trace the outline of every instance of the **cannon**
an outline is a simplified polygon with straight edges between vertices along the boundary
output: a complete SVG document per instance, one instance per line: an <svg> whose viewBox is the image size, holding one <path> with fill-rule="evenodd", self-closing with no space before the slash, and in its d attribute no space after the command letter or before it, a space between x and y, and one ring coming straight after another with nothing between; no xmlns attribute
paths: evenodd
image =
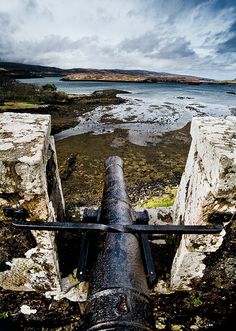
<svg viewBox="0 0 236 331"><path fill-rule="evenodd" d="M19 228L27 228L31 230L42 230L57 231L66 230L79 231L83 234L77 272L78 280L89 280L89 290L83 320L83 330L141 330L155 330L155 323L152 312L152 304L149 294L149 285L155 281L156 276L149 243L148 235L160 233L165 234L169 233L182 234L192 233L205 234L212 234L219 233L222 229L222 225L205 226L155 225L148 224L148 215L147 211L135 212L132 208L126 189L123 172L123 160L117 156L111 156L105 160L105 181L101 205L98 210L85 209L83 222L30 222L26 220L28 216L27 211L23 209L4 208L4 212L7 217L11 217L13 225Z"/></svg>
<svg viewBox="0 0 236 331"><path fill-rule="evenodd" d="M91 280L85 314L85 330L154 330L154 325L147 281L138 237L132 233L126 233L122 232L116 233L109 232L101 234L98 240L98 254L92 266ZM121 159L117 157L109 157L105 163L105 168L106 174L102 202L97 222L112 226L112 225L121 226L134 224L136 221L135 213L132 209L125 185L123 173L123 163Z"/></svg>

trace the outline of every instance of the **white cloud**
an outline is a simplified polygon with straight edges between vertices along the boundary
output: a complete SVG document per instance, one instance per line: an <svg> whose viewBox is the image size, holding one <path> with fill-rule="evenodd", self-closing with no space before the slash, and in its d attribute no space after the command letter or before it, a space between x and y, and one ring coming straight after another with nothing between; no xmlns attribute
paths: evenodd
<svg viewBox="0 0 236 331"><path fill-rule="evenodd" d="M117 1L103 0L61 0L0 0L0 59L11 61L22 61L26 63L34 63L57 66L64 68L73 67L81 67L146 69L160 71L166 71L212 77L235 77L235 49L232 45L235 35L235 29L231 29L236 19L236 6L233 1L227 0L223 2L219 0L191 0L187 1L177 0L121 0ZM226 47L228 47L227 56L222 54Z"/></svg>

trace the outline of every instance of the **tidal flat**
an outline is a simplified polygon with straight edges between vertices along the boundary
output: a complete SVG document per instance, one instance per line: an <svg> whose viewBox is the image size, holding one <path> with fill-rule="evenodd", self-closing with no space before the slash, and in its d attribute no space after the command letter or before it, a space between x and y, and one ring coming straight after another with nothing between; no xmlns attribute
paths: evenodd
<svg viewBox="0 0 236 331"><path fill-rule="evenodd" d="M59 82L55 81L59 88L76 93L82 103L90 104L90 99L96 96L98 102L100 97L107 95L112 91L116 91L116 97L120 98L120 102L113 102L109 97L104 105L100 102L94 103L92 108L82 113L79 105L76 125L55 134L56 144L63 189L66 201L70 202L74 200L78 205L99 206L102 195L104 172L103 163L108 155L118 155L124 159L124 170L129 196L134 207L144 206L151 197L157 198L164 194L169 194L170 199L174 199L174 193L180 181L184 169L191 140L189 132L191 119L195 116L215 116L223 117L234 114L235 96L227 94L227 90L231 87L205 84L198 86L192 86L185 84L131 84L86 82L73 82L74 85L67 86L68 82ZM86 95L80 96L82 90ZM94 92L94 88L101 89Z"/></svg>
<svg viewBox="0 0 236 331"><path fill-rule="evenodd" d="M94 206L98 207L101 201L102 195L104 176L104 162L107 157L111 155L118 155L124 160L124 171L128 194L134 207L142 206L150 197L168 194L173 198L173 188L176 188L179 183L185 164L191 140L189 132L189 124L182 129L170 132L164 134L159 137L157 142L148 146L140 146L129 141L128 130L124 129L116 129L112 132L98 135L87 133L76 136L72 136L56 142L57 157L61 176L64 196L67 202L77 201L78 205L85 206Z"/></svg>

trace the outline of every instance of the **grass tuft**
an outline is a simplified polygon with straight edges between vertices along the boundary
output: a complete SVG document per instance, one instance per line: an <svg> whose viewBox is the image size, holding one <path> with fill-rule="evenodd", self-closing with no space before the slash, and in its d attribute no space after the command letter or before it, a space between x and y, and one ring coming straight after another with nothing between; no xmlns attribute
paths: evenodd
<svg viewBox="0 0 236 331"><path fill-rule="evenodd" d="M168 207L173 205L174 204L174 200L170 198L171 197L167 194L163 194L162 196L154 196L147 199L144 202L141 206L143 208L149 208L164 207Z"/></svg>

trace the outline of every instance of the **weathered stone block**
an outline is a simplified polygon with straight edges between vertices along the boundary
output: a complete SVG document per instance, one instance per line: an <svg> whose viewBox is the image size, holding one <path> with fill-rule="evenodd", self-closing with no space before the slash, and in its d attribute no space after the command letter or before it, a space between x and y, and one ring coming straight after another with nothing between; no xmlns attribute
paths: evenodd
<svg viewBox="0 0 236 331"><path fill-rule="evenodd" d="M2 207L20 207L25 208L30 211L29 221L39 220L49 222L55 220L60 221L64 213L64 203L58 171L54 139L50 137L51 123L50 115L38 115L14 113L5 113L0 115L0 220L4 222L9 227L7 221L2 212ZM24 256L15 258L12 256L12 261L4 261L11 268L0 273L0 284L3 288L13 290L60 291L60 275L57 260L57 251L55 243L55 234L44 231L32 231L34 237L37 244L36 246L25 251Z"/></svg>
<svg viewBox="0 0 236 331"><path fill-rule="evenodd" d="M192 141L184 173L182 177L174 207L174 220L175 224L195 225L208 224L209 215L213 213L222 213L235 214L236 210L236 117L218 118L205 117L203 118L193 118L191 128ZM206 252L212 252L219 248L222 242L225 231L223 230L220 235L183 235L182 239L174 260L171 276L171 286L178 289L189 288L192 280L203 275L205 267L203 260Z"/></svg>

